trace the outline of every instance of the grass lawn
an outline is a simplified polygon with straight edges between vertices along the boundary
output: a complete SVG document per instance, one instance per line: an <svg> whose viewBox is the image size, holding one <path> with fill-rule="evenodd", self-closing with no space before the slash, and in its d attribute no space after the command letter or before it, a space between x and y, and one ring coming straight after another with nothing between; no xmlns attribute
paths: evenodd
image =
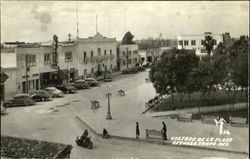
<svg viewBox="0 0 250 159"><path fill-rule="evenodd" d="M224 90L217 90L214 96L210 95L211 96L206 95L206 97L201 101L201 105L200 102L201 94L200 92L196 92L191 95L191 99L189 99L187 95L185 95L182 102L180 102L180 94L176 93L175 95L174 93L174 105L173 105L171 100L171 96L170 96L162 102L155 108L154 107L153 111L164 111L178 109L188 108L200 106L199 105L200 103L201 107L203 106L211 106L228 104L229 102L233 100L233 98L232 97L228 97L227 92ZM247 100L245 93L245 91L239 91L236 93L235 102L235 103L244 102L248 101Z"/></svg>

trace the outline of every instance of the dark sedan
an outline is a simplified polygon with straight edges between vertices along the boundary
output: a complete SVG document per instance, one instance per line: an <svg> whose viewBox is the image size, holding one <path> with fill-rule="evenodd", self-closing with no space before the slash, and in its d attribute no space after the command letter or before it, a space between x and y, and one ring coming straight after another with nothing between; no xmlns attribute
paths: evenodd
<svg viewBox="0 0 250 159"><path fill-rule="evenodd" d="M60 90L65 94L74 93L78 92L77 91L77 89L73 86L65 84L66 85L60 85L55 87Z"/></svg>
<svg viewBox="0 0 250 159"><path fill-rule="evenodd" d="M47 92L43 90L37 90L33 91L30 93L31 97L34 101L46 101L51 100L52 97Z"/></svg>
<svg viewBox="0 0 250 159"><path fill-rule="evenodd" d="M13 99L8 100L4 101L4 105L5 107L16 106L27 106L35 104L34 100L32 100L31 96L27 94L19 94L15 95Z"/></svg>

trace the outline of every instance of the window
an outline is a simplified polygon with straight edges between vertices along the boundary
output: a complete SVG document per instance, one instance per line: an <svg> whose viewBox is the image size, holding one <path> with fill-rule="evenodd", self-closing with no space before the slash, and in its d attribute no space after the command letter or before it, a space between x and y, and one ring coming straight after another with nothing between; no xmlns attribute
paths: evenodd
<svg viewBox="0 0 250 159"><path fill-rule="evenodd" d="M98 48L98 55L101 55L101 50L102 49Z"/></svg>
<svg viewBox="0 0 250 159"><path fill-rule="evenodd" d="M91 52L91 61L93 58L93 54L94 54L92 50Z"/></svg>
<svg viewBox="0 0 250 159"><path fill-rule="evenodd" d="M196 41L194 40L192 40L191 43L191 45L196 45Z"/></svg>
<svg viewBox="0 0 250 159"><path fill-rule="evenodd" d="M142 56L141 61L144 62L145 60L144 56L143 58Z"/></svg>
<svg viewBox="0 0 250 159"><path fill-rule="evenodd" d="M183 40L179 41L179 45L183 45L183 41L181 41Z"/></svg>
<svg viewBox="0 0 250 159"><path fill-rule="evenodd" d="M91 73L94 73L94 68L91 68Z"/></svg>
<svg viewBox="0 0 250 159"><path fill-rule="evenodd" d="M32 88L35 89L35 80L32 80Z"/></svg>
<svg viewBox="0 0 250 159"><path fill-rule="evenodd" d="M123 65L126 65L126 61L124 59L123 61Z"/></svg>
<svg viewBox="0 0 250 159"><path fill-rule="evenodd" d="M84 54L84 61L86 61L86 56L87 56L85 51Z"/></svg>
<svg viewBox="0 0 250 159"><path fill-rule="evenodd" d="M105 49L104 51L104 55L107 55L107 51Z"/></svg>
<svg viewBox="0 0 250 159"><path fill-rule="evenodd" d="M72 61L72 52L65 52L65 61L67 62L68 61Z"/></svg>
<svg viewBox="0 0 250 159"><path fill-rule="evenodd" d="M133 58L133 63L137 63L137 58Z"/></svg>
<svg viewBox="0 0 250 159"><path fill-rule="evenodd" d="M138 52L139 51L135 50L134 49L133 54L137 54Z"/></svg>
<svg viewBox="0 0 250 159"><path fill-rule="evenodd" d="M131 55L131 51L128 51L128 55L130 56Z"/></svg>
<svg viewBox="0 0 250 159"><path fill-rule="evenodd" d="M36 56L34 55L26 55L26 66L36 66Z"/></svg>
<svg viewBox="0 0 250 159"><path fill-rule="evenodd" d="M126 56L125 51L123 51L123 56Z"/></svg>
<svg viewBox="0 0 250 159"><path fill-rule="evenodd" d="M112 64L110 64L110 69L112 69Z"/></svg>
<svg viewBox="0 0 250 159"><path fill-rule="evenodd" d="M205 45L205 40L201 40L201 45Z"/></svg>
<svg viewBox="0 0 250 159"><path fill-rule="evenodd" d="M112 54L112 50L110 50L110 57Z"/></svg>
<svg viewBox="0 0 250 159"><path fill-rule="evenodd" d="M45 53L44 56L44 64L51 64L51 54L49 53Z"/></svg>
<svg viewBox="0 0 250 159"><path fill-rule="evenodd" d="M189 45L189 41L185 40L184 43L185 46Z"/></svg>
<svg viewBox="0 0 250 159"><path fill-rule="evenodd" d="M84 75L88 74L87 73L87 69L84 69Z"/></svg>
<svg viewBox="0 0 250 159"><path fill-rule="evenodd" d="M128 64L131 64L131 59L128 59Z"/></svg>

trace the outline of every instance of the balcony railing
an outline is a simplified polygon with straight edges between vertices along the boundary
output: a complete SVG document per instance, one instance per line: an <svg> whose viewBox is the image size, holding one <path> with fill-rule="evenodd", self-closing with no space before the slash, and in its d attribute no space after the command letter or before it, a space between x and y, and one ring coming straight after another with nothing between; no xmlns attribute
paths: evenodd
<svg viewBox="0 0 250 159"><path fill-rule="evenodd" d="M114 54L110 55L110 59L113 60L114 59L114 55L112 55Z"/></svg>
<svg viewBox="0 0 250 159"><path fill-rule="evenodd" d="M103 62L104 58L104 56L96 56L95 59L96 57L96 62Z"/></svg>

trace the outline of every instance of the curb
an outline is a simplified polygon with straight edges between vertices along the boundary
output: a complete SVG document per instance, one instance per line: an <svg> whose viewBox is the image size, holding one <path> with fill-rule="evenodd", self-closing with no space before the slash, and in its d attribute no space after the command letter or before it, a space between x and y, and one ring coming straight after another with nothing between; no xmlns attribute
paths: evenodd
<svg viewBox="0 0 250 159"><path fill-rule="evenodd" d="M114 135L109 135L112 140L112 138L114 139L125 140L127 141L140 142L153 144L164 145L173 146L171 140L163 141L160 140L160 141L149 139L137 139L129 137L126 137ZM182 147L196 149L210 150L211 151L224 152L240 154L248 155L250 153L246 152L238 151L229 150L219 149L207 147L192 146L186 145L177 145L174 147ZM83 123L97 136L102 138L102 134L98 133L93 127L86 122L77 114L76 113L76 118Z"/></svg>

